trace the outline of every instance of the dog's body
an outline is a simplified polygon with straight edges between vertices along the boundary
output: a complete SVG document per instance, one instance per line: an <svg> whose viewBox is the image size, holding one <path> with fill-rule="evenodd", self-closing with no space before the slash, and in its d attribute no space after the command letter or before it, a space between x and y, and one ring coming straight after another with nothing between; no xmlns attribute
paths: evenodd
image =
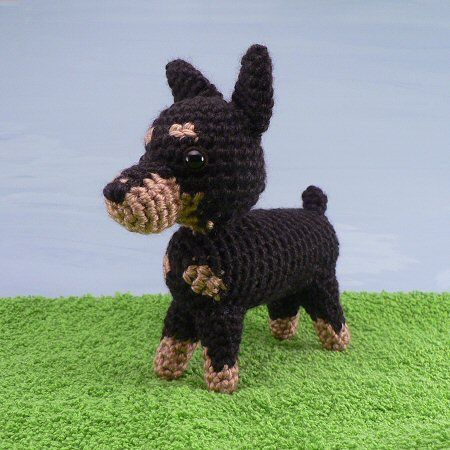
<svg viewBox="0 0 450 450"><path fill-rule="evenodd" d="M223 230L212 230L208 235L198 234L185 227L181 227L172 237L167 252L170 269L166 276L166 282L174 298L193 303L195 294L182 278L187 266L194 264L209 266L213 273L220 276L226 288L221 291L218 303L229 308L241 308L246 309L294 295L309 287L312 283L334 274L334 269L338 253L338 243L333 229L326 217L315 212L302 209L285 209L263 210L253 210Z"/></svg>
<svg viewBox="0 0 450 450"><path fill-rule="evenodd" d="M164 262L164 272L173 300L166 317L161 341L155 360L155 371L161 377L171 379L182 376L198 341L205 349L205 377L209 388L214 391L232 392L237 388L238 376L237 360L245 313L249 308L263 304L268 306L272 334L279 339L288 339L296 334L299 307L303 306L313 320L325 349L344 350L349 343L349 333L340 303L335 268L338 255L338 242L333 228L325 216L327 198L319 188L311 186L303 193L303 209L251 210L265 186L265 173L260 134L268 128L273 102L271 63L266 48L255 44L242 59L242 68L231 102L226 102L216 88L188 63L178 60L167 65L168 79L176 102L155 120L146 137L146 152L137 165L123 171L104 191L110 216L130 230L144 233L159 232L177 222L183 226L172 236Z"/></svg>

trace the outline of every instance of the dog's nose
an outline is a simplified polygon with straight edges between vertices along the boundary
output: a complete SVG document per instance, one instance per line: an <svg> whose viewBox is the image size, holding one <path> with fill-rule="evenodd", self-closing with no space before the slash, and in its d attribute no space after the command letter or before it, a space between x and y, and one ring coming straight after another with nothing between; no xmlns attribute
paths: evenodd
<svg viewBox="0 0 450 450"><path fill-rule="evenodd" d="M106 185L103 190L103 194L106 199L117 204L123 203L125 196L129 191L129 187L125 183L118 181L113 181Z"/></svg>

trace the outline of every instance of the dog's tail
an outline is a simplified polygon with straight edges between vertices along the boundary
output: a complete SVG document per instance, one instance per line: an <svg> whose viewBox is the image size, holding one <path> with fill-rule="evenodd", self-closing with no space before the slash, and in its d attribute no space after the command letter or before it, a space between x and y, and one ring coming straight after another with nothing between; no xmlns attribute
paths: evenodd
<svg viewBox="0 0 450 450"><path fill-rule="evenodd" d="M319 188L315 186L310 186L302 193L303 207L304 209L310 211L314 211L322 215L325 213L327 206L327 197L325 193Z"/></svg>

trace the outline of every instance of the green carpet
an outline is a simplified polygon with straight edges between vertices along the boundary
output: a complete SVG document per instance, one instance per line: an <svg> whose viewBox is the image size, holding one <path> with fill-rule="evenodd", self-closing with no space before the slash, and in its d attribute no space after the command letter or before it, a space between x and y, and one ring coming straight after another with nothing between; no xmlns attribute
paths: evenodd
<svg viewBox="0 0 450 450"><path fill-rule="evenodd" d="M387 294L345 293L343 301L352 334L351 349L345 353L332 353L321 349L309 318L303 313L298 336L290 342L277 342L269 334L265 307L255 309L247 315L240 362L241 370L240 390L232 396L207 392L203 383L201 352L197 350L188 372L180 381L168 382L154 378L151 364L169 299L165 296L134 297L130 295L100 298L17 298L0 300L0 448L109 448L231 449L366 448L449 448L449 326L450 294Z"/></svg>

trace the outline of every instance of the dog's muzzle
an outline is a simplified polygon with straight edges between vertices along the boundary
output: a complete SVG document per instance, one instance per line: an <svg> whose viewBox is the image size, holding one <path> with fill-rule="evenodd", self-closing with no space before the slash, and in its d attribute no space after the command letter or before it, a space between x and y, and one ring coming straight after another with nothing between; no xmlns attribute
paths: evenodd
<svg viewBox="0 0 450 450"><path fill-rule="evenodd" d="M130 231L144 234L159 233L175 224L181 208L180 189L174 178L165 179L156 174L150 174L150 177L144 179L141 186L135 186L130 188L128 192L126 186L127 178L120 178L112 182L104 190L106 206L110 217Z"/></svg>

